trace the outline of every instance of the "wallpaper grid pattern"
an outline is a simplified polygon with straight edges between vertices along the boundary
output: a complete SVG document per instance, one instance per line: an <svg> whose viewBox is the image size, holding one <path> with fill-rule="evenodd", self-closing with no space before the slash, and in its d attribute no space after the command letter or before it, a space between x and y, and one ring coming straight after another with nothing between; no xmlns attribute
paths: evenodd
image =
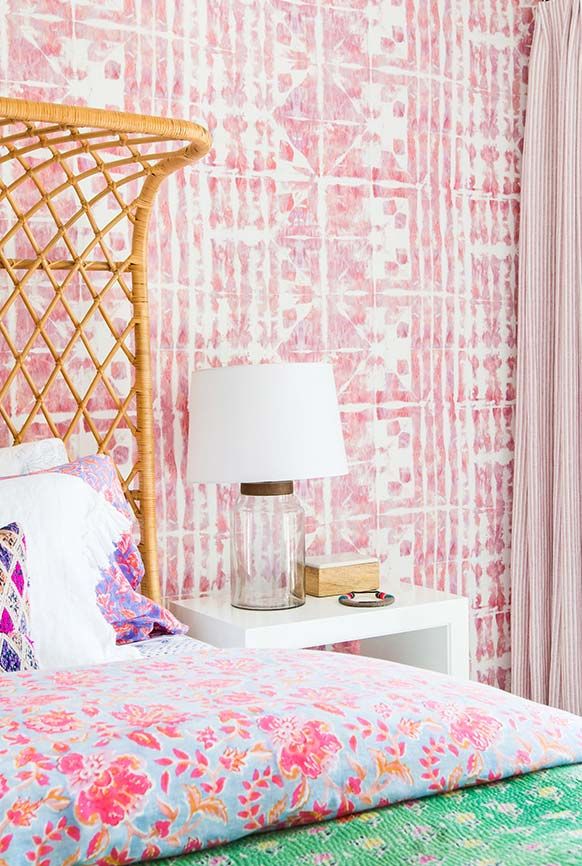
<svg viewBox="0 0 582 866"><path fill-rule="evenodd" d="M350 476L298 485L308 516L309 550L378 552L390 578L467 594L472 606L472 674L491 684L508 686L510 634L509 562L514 398L516 253L519 209L519 170L532 7L517 0L343 0L302 3L291 0L102 0L4 0L0 7L0 90L10 95L189 117L211 126L216 147L202 166L171 179L161 194L152 229L151 279L161 558L168 594L224 588L228 571L228 509L234 490L185 484L188 379L192 368L240 361L327 360L334 364L350 461Z"/></svg>

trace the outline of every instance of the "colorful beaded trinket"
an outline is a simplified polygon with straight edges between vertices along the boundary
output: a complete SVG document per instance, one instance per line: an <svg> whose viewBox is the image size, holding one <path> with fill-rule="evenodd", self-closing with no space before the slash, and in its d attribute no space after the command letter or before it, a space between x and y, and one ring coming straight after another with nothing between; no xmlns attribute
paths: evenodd
<svg viewBox="0 0 582 866"><path fill-rule="evenodd" d="M392 595L379 590L374 592L351 592L338 596L339 603L346 606L360 608L371 608L388 606L394 603L395 597ZM357 596L367 596L367 598L357 598Z"/></svg>

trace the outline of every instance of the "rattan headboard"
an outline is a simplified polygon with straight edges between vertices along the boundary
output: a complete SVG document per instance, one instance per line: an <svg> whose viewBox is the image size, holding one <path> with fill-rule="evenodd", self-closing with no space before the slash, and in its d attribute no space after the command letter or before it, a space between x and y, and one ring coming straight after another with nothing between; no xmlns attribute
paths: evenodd
<svg viewBox="0 0 582 866"><path fill-rule="evenodd" d="M113 451L124 489L140 522L142 553L147 571L142 590L156 600L160 597L157 552L149 317L146 272L148 222L156 192L165 177L205 156L212 142L207 130L191 122L69 106L0 98L0 446L53 434L62 438L75 452Z"/></svg>

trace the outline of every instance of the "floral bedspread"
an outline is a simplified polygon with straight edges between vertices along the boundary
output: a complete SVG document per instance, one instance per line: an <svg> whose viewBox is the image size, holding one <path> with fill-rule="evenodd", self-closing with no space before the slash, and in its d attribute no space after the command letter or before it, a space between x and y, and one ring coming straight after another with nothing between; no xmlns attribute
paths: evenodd
<svg viewBox="0 0 582 866"><path fill-rule="evenodd" d="M579 866L582 862L582 765L557 767L484 785L459 790L342 818L333 821L246 837L222 847L157 861L156 866L266 866L386 866Z"/></svg>
<svg viewBox="0 0 582 866"><path fill-rule="evenodd" d="M193 656L138 661L65 671L15 673L0 678L0 863L69 866L86 863L108 866L201 849L263 829L307 823L547 767L582 761L582 719L519 699L491 688L364 657L308 652L224 650L197 647Z"/></svg>

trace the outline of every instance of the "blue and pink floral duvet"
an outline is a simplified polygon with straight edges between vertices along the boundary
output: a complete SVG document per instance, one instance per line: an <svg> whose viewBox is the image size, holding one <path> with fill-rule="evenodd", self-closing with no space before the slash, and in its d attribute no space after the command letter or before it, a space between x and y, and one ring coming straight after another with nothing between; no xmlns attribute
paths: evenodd
<svg viewBox="0 0 582 866"><path fill-rule="evenodd" d="M582 719L473 683L363 657L311 652L221 650L185 641L179 655L163 640L154 656L138 661L62 671L11 674L0 678L0 863L57 866L124 864L206 848L260 830L309 823L548 767L582 762Z"/></svg>

